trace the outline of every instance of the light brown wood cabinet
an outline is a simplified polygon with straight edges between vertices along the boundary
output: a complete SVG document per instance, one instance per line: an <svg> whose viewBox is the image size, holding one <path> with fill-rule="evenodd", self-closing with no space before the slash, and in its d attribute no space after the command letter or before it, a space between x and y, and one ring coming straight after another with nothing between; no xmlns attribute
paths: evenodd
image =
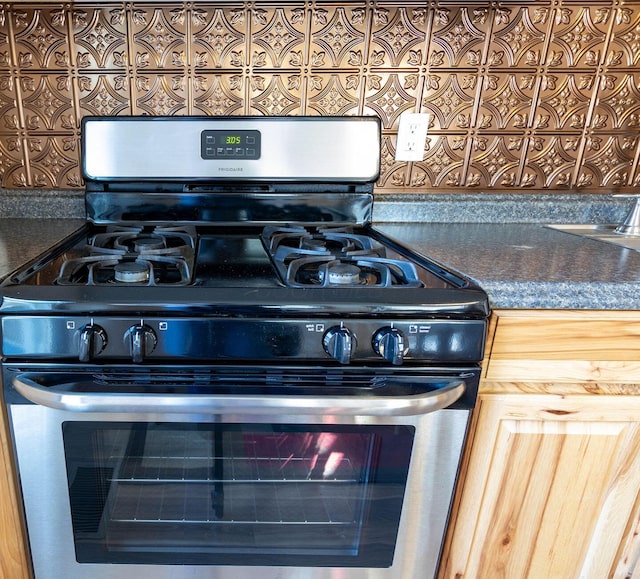
<svg viewBox="0 0 640 579"><path fill-rule="evenodd" d="M441 578L500 579L640 578L640 312L524 311L498 311L493 317L481 391L466 451L440 574Z"/></svg>
<svg viewBox="0 0 640 579"><path fill-rule="evenodd" d="M30 561L27 554L19 503L11 458L5 413L0 408L0 579L28 579L30 575Z"/></svg>

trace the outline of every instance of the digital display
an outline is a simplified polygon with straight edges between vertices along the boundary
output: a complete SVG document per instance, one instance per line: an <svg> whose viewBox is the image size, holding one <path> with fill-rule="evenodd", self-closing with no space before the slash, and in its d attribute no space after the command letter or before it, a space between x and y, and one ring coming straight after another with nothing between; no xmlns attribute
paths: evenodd
<svg viewBox="0 0 640 579"><path fill-rule="evenodd" d="M201 157L205 159L228 160L243 160L241 159L254 160L259 159L261 154L261 135L260 131L254 130L237 130L233 131L225 130L204 130L201 134Z"/></svg>

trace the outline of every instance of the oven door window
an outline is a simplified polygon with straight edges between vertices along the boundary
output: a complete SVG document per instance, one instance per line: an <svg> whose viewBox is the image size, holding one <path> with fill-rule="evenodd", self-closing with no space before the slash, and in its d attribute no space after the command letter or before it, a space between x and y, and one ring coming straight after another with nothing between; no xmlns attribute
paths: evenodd
<svg viewBox="0 0 640 579"><path fill-rule="evenodd" d="M359 567L389 567L392 563L415 429L408 426L357 426L231 425L160 423L65 422L63 430L71 512L77 562L81 563L314 566Z"/></svg>

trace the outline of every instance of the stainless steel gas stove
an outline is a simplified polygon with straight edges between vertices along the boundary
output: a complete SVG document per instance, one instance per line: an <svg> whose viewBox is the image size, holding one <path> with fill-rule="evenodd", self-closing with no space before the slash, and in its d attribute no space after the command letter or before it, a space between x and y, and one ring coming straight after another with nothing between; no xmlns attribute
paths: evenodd
<svg viewBox="0 0 640 579"><path fill-rule="evenodd" d="M375 117L248 117L208 118L97 117L83 119L82 166L86 184L86 226L8 278L1 287L3 394L12 426L35 578L254 578L274 578L410 579L435 575L470 412L475 402L489 309L486 294L463 276L385 237L371 225L373 185L380 172L380 123Z"/></svg>

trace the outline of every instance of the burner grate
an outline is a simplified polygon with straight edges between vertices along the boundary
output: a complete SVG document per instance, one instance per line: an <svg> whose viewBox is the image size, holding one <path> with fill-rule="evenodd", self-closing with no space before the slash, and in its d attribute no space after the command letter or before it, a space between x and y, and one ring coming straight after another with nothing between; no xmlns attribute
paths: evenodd
<svg viewBox="0 0 640 579"><path fill-rule="evenodd" d="M184 255L195 250L197 236L195 228L183 227L160 227L146 228L141 226L127 227L118 226L106 232L94 235L88 242L92 254L115 254L119 255L130 254L161 255Z"/></svg>
<svg viewBox="0 0 640 579"><path fill-rule="evenodd" d="M286 275L287 285L294 287L307 287L311 286L326 287L356 286L373 287L392 287L396 286L411 287L420 287L421 283L418 279L415 267L412 263L376 257L334 259L332 256L306 256L292 259L286 266Z"/></svg>
<svg viewBox="0 0 640 579"><path fill-rule="evenodd" d="M96 234L87 241L85 256L65 260L62 264L56 281L57 285L138 285L147 286L166 285L179 286L188 285L191 281L195 263L196 228L152 227L132 226L128 227L116 226L105 232Z"/></svg>
<svg viewBox="0 0 640 579"><path fill-rule="evenodd" d="M413 263L407 261L387 258L384 247L368 236L354 233L350 228L320 228L313 230L301 226L282 228L266 228L263 234L263 240L284 283L290 287L345 287L349 286L376 287L422 287L417 271Z"/></svg>
<svg viewBox="0 0 640 579"><path fill-rule="evenodd" d="M168 285L182 286L190 284L191 278L191 268L186 260L178 256L147 256L131 259L125 256L102 256L98 255L66 260L62 265L56 283L60 285L87 285L91 286L106 285L140 285L145 286ZM131 265L139 266L134 269L136 275L131 275Z"/></svg>
<svg viewBox="0 0 640 579"><path fill-rule="evenodd" d="M273 255L289 251L301 251L315 254L338 255L376 255L384 258L385 249L368 236L354 233L350 228L318 228L314 231L310 230L303 226L281 228L266 228L263 234L269 253Z"/></svg>

